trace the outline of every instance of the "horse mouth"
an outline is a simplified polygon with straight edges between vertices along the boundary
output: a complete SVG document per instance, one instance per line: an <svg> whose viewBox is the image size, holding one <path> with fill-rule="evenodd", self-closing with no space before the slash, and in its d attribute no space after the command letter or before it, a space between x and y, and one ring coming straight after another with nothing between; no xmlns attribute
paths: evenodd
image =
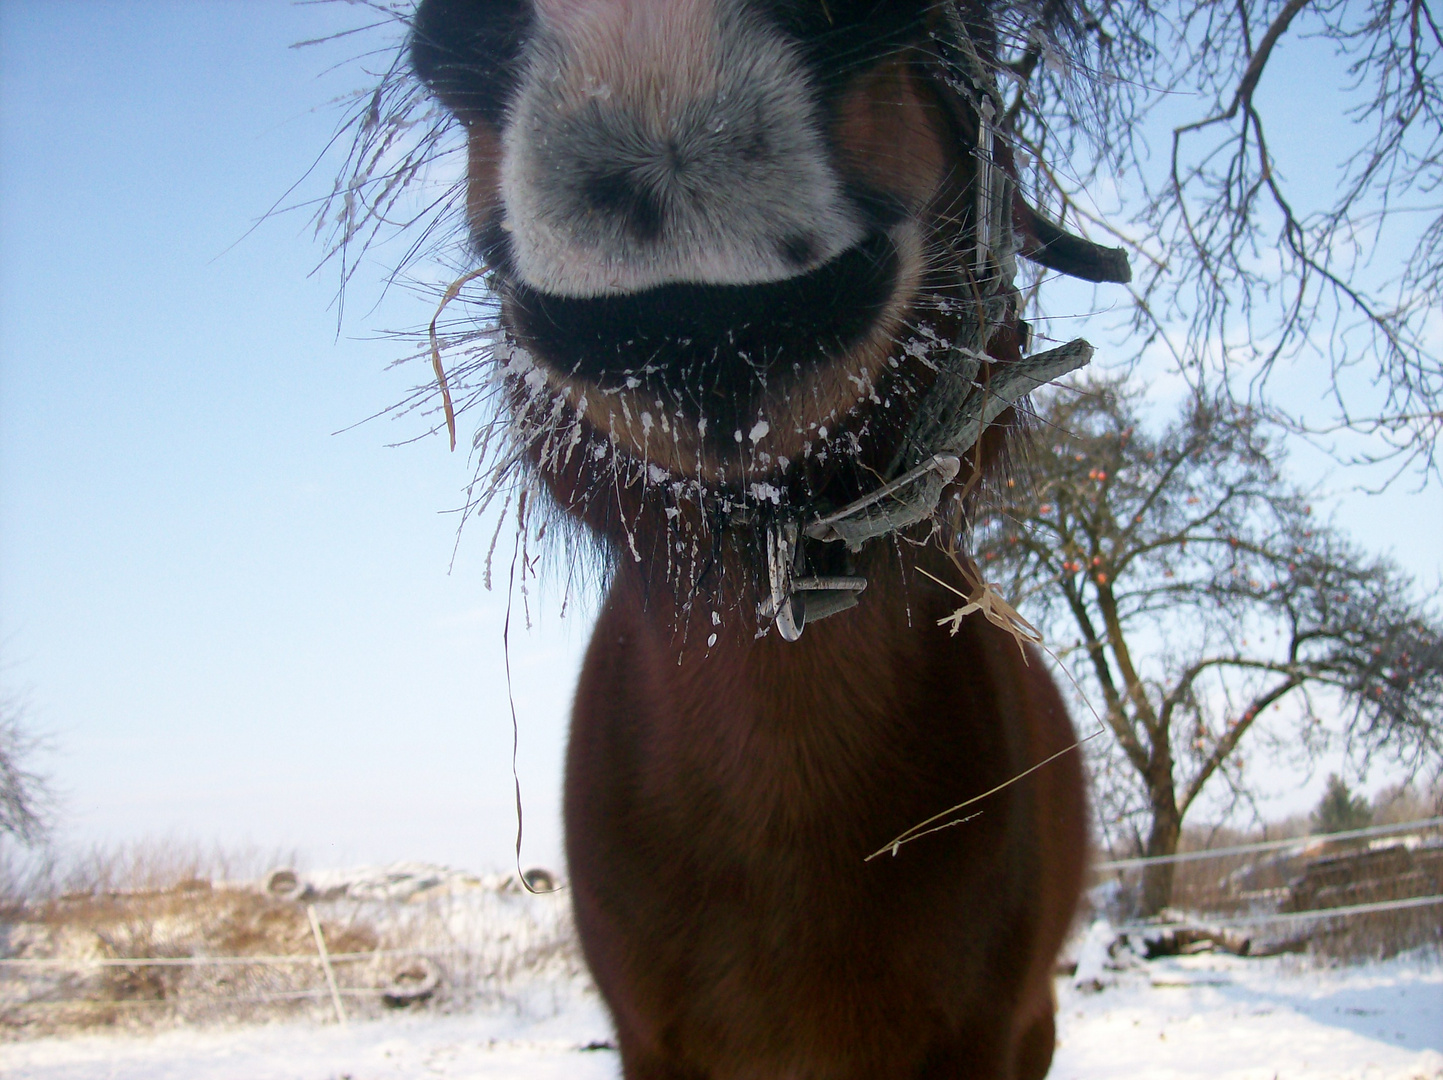
<svg viewBox="0 0 1443 1080"><path fill-rule="evenodd" d="M885 232L875 232L853 247L807 273L776 282L740 285L667 284L630 294L582 298L551 295L514 281L504 287L502 315L506 331L546 369L552 382L595 397L629 395L642 407L657 407L677 425L689 427L701 441L724 446L783 406L789 425L806 412L805 403L793 400L885 330L902 277L897 246Z"/></svg>

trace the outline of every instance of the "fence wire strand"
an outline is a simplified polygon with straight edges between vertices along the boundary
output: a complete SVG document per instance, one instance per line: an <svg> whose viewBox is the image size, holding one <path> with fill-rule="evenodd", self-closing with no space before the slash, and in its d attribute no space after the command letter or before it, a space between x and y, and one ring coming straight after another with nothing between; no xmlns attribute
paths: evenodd
<svg viewBox="0 0 1443 1080"><path fill-rule="evenodd" d="M1324 843L1430 829L1443 825L1443 815L1433 818L1326 834L1321 834L1159 856L1127 858L1094 864L1093 870L1103 872L1139 866L1189 862L1242 854L1296 848L1300 849L1316 843Z"/></svg>

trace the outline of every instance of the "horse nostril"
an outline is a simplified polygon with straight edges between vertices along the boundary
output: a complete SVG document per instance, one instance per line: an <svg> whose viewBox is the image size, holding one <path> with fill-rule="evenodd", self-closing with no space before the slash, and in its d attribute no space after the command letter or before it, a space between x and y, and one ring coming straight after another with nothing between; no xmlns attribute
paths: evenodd
<svg viewBox="0 0 1443 1080"><path fill-rule="evenodd" d="M588 175L580 183L580 192L588 210L617 219L628 233L641 242L654 242L661 237L664 223L664 211L657 196L643 187L634 176L625 171L616 170Z"/></svg>
<svg viewBox="0 0 1443 1080"><path fill-rule="evenodd" d="M783 239L778 246L778 251L784 261L796 268L801 269L812 263L818 255L818 245L814 237L803 234L793 234Z"/></svg>
<svg viewBox="0 0 1443 1080"><path fill-rule="evenodd" d="M739 158L748 163L757 163L766 157L769 151L769 143L763 126L759 124L750 131L742 144L738 148Z"/></svg>

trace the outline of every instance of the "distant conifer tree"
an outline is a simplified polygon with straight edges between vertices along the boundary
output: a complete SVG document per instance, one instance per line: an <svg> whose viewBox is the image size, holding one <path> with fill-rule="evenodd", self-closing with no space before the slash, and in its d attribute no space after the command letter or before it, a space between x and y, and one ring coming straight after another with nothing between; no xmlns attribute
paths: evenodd
<svg viewBox="0 0 1443 1080"><path fill-rule="evenodd" d="M1372 812L1367 800L1362 796L1353 794L1344 780L1336 774L1331 774L1328 779L1326 790L1317 807L1310 816L1315 833L1333 833L1365 828L1372 823Z"/></svg>

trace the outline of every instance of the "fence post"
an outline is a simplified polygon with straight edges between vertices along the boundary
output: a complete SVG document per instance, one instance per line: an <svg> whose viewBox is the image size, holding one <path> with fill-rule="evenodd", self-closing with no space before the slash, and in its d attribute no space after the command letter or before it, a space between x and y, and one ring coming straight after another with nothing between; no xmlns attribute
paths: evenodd
<svg viewBox="0 0 1443 1080"><path fill-rule="evenodd" d="M329 989L337 1019L341 1026L347 1026L347 1019L339 992L322 931L313 904L307 904L307 913Z"/></svg>

